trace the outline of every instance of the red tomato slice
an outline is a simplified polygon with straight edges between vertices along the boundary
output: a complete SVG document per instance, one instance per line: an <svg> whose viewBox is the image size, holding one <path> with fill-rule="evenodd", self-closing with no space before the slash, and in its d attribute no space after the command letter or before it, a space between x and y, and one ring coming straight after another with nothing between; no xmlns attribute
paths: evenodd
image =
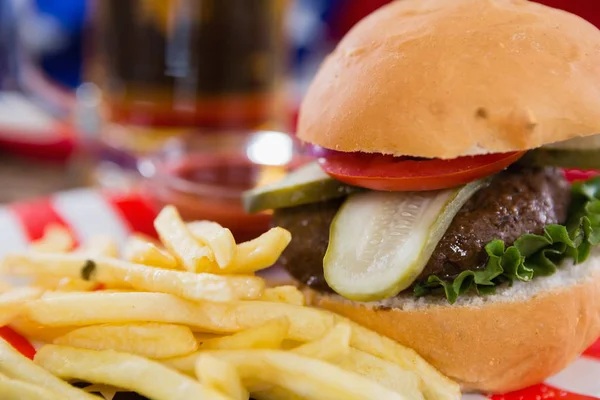
<svg viewBox="0 0 600 400"><path fill-rule="evenodd" d="M0 327L0 337L7 341L12 346L18 351L25 356L31 359L33 359L36 353L36 351L32 344L24 337L9 327L8 326Z"/></svg>
<svg viewBox="0 0 600 400"><path fill-rule="evenodd" d="M450 160L432 159L415 159L377 154L353 153L339 153L320 158L319 162L324 171L335 179L352 185L374 190L389 191L422 191L442 189L462 185L493 174L502 170L522 157L525 152L513 152L476 156L462 157Z"/></svg>
<svg viewBox="0 0 600 400"><path fill-rule="evenodd" d="M568 169L563 171L566 179L570 182L573 182L586 180L599 175L600 173L599 171L585 171L573 169Z"/></svg>

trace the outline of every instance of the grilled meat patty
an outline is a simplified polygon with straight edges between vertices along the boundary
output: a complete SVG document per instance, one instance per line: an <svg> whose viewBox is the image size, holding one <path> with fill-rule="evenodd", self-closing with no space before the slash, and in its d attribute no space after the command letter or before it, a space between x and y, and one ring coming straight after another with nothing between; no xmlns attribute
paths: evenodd
<svg viewBox="0 0 600 400"><path fill-rule="evenodd" d="M570 200L570 186L559 170L552 168L523 168L514 166L494 177L489 185L479 191L467 201L455 217L417 281L421 281L432 275L451 279L464 270L476 270L485 267L487 256L483 247L492 240L501 238L508 246L521 235L527 233L541 234L546 225L566 222ZM313 288L324 291L331 291L324 278L322 263L328 244L330 224L344 199L336 200L277 210L274 215L273 224L289 230L294 238L282 256L280 261L295 279Z"/></svg>

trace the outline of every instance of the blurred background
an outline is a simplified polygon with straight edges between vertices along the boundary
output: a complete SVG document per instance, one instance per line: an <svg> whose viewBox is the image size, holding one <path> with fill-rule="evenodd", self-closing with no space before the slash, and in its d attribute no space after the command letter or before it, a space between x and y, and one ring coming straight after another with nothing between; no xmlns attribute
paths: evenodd
<svg viewBox="0 0 600 400"><path fill-rule="evenodd" d="M302 96L322 59L358 20L391 0L0 0L0 203L20 200L75 187L88 186L114 190L139 190L157 207L167 202L177 204L186 218L210 218L234 228L241 237L246 226L262 229L269 219L266 215L246 216L241 210L239 195L243 190L273 181L304 161L294 137L295 121ZM600 26L600 13L594 0L540 0L540 2L571 11Z"/></svg>

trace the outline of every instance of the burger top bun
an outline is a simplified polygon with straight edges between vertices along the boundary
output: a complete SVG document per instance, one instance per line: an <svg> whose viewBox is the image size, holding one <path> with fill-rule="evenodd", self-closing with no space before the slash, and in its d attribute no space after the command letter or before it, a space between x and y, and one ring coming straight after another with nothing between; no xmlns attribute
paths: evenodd
<svg viewBox="0 0 600 400"><path fill-rule="evenodd" d="M311 85L301 107L297 134L305 141L330 149L348 152L357 151L444 159L467 155L526 150L576 137L600 133L600 31L583 19L572 14L523 0L398 0L375 12L358 23L324 62Z"/></svg>

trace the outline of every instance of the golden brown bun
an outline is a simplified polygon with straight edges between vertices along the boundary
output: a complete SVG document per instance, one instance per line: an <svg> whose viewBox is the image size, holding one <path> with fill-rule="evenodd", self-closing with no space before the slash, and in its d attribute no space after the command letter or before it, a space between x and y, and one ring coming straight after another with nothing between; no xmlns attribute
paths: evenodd
<svg viewBox="0 0 600 400"><path fill-rule="evenodd" d="M311 85L301 107L298 129L298 136L305 141L331 149L348 152L357 151L436 158L454 158L458 156L531 149L542 145L600 132L600 31L591 24L574 15L524 0L400 0L383 7L357 24L325 61Z"/></svg>
<svg viewBox="0 0 600 400"><path fill-rule="evenodd" d="M548 278L537 278L528 283L521 283L501 291L497 295L462 299L460 304L449 305L438 300L432 305L432 300L394 299L387 303L389 308L378 307L374 304L356 303L334 296L308 291L308 301L312 304L340 314L414 349L441 372L460 383L463 390L502 393L524 388L540 382L563 369L600 336L600 258L596 256L583 264L570 267Z"/></svg>

